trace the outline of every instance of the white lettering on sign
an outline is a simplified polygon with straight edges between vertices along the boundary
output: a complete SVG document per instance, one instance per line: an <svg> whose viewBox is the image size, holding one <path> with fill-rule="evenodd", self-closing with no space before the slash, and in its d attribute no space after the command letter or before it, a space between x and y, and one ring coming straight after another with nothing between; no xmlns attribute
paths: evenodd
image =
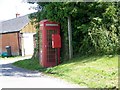
<svg viewBox="0 0 120 90"><path fill-rule="evenodd" d="M58 26L58 24L46 24L46 26Z"/></svg>

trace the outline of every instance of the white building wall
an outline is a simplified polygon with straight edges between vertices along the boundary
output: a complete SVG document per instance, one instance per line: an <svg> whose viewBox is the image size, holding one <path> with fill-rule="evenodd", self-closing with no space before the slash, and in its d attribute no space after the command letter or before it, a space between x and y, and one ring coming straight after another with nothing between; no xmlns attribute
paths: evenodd
<svg viewBox="0 0 120 90"><path fill-rule="evenodd" d="M26 56L33 55L34 51L34 44L33 37L34 33L23 33L22 42L22 56Z"/></svg>

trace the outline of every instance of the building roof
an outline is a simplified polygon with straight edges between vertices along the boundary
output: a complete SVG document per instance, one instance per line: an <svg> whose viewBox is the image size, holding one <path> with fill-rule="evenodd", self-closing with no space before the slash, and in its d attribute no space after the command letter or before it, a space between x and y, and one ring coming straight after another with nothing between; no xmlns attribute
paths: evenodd
<svg viewBox="0 0 120 90"><path fill-rule="evenodd" d="M25 26L29 23L30 19L29 21L28 15L24 15L26 16L23 16L12 19L5 21L0 22L0 33L4 33L15 32L19 31Z"/></svg>

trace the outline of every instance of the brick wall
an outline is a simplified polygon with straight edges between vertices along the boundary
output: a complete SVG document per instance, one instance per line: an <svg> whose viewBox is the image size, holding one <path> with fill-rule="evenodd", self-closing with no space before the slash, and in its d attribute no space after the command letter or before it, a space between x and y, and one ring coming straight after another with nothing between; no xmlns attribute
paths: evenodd
<svg viewBox="0 0 120 90"><path fill-rule="evenodd" d="M6 34L2 34L2 36L0 38L1 41L0 41L0 47L2 48L2 50L0 50L0 55L2 52L6 52L6 49L5 46L11 46L12 55L19 55L20 53L19 52L20 51L20 47L19 47L19 32L14 32L14 33L6 33ZM3 51L1 52L1 51Z"/></svg>

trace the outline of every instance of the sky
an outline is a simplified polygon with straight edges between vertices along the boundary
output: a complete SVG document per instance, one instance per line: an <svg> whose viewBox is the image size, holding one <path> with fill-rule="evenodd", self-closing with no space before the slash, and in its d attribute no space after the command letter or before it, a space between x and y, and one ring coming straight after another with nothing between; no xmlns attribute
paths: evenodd
<svg viewBox="0 0 120 90"><path fill-rule="evenodd" d="M21 16L32 13L37 11L38 10L30 9L29 11L30 6L31 7L37 6L37 4L29 4L25 2L23 1L25 0L0 0L0 21L3 21L11 19L16 18L16 13L19 13L20 15Z"/></svg>

